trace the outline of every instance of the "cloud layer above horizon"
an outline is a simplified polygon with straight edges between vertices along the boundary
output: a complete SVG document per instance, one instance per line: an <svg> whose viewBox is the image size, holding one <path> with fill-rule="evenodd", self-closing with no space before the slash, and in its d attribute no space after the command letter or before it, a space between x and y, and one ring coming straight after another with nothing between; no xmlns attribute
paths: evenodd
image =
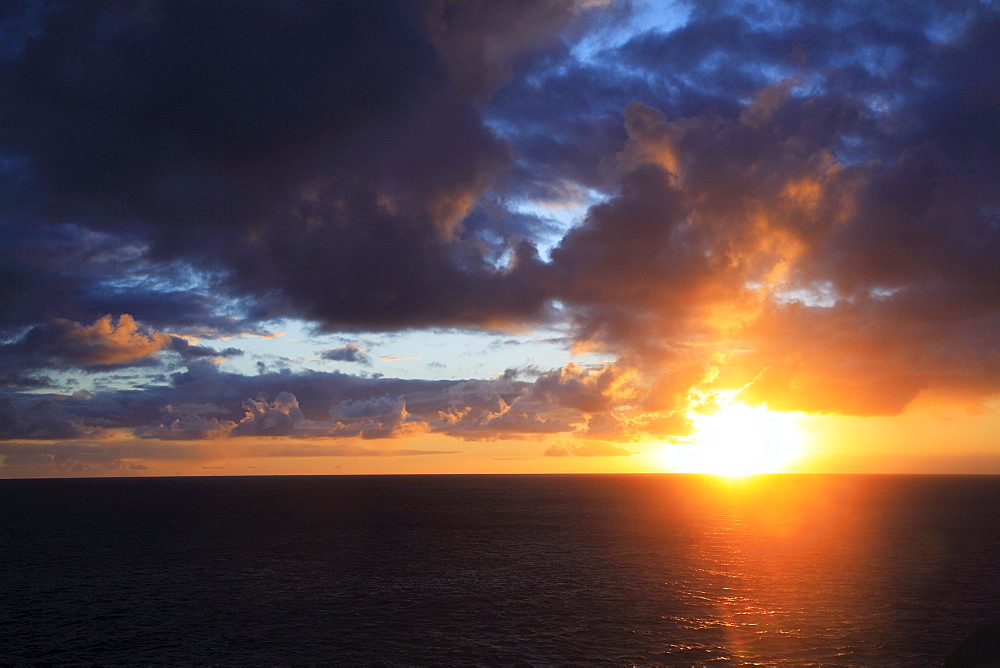
<svg viewBox="0 0 1000 668"><path fill-rule="evenodd" d="M8 472L134 466L149 458L195 457L197 448L271 438L283 454L340 454L408 451L400 439L437 433L459 444L493 439L566 439L539 445L539 455L629 456L643 442L683 439L691 428L685 412L714 390L743 388L740 400L781 410L865 416L899 414L924 392L981 401L1000 392L1000 11L981 0L874 5L860 2L388 2L216 2L67 3L24 1L0 8L0 453ZM604 355L607 363L540 368L528 359L496 375L472 379L388 378L374 371L376 334L457 331L488 333L557 332L565 348ZM281 370L278 329L297 321L324 340L309 362ZM247 336L275 343L273 358L246 353ZM256 361L256 375L235 370L237 360Z"/></svg>

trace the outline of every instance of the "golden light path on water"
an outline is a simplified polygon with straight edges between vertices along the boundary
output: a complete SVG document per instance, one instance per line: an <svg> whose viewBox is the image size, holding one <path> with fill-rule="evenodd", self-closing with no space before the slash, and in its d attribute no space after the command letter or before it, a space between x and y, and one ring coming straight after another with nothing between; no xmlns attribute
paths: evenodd
<svg viewBox="0 0 1000 668"><path fill-rule="evenodd" d="M707 476L692 480L686 489L698 525L685 557L694 574L689 593L709 605L702 614L684 618L683 622L696 631L721 633L731 661L755 663L766 657L804 657L805 647L824 647L825 660L840 664L853 650L840 637L857 619L874 628L886 628L882 607L873 604L868 595L880 590L880 570L886 566L878 546L886 531L879 511L868 516L862 512L874 490L849 478L763 475L742 477Z"/></svg>
<svg viewBox="0 0 1000 668"><path fill-rule="evenodd" d="M783 472L786 467L804 454L805 440L797 425L799 415L768 410L765 406L753 407L723 398L719 409L712 412L689 411L688 416L693 426L692 436L662 449L660 455L662 465L671 470L688 473L700 473L739 477L756 474Z"/></svg>

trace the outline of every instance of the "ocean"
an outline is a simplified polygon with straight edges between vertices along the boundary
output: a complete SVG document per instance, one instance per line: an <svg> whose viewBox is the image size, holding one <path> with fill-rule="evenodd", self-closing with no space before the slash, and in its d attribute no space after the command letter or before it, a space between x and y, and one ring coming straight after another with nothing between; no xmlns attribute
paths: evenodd
<svg viewBox="0 0 1000 668"><path fill-rule="evenodd" d="M837 665L937 665L972 629L1000 618L1000 476L888 476L772 475L736 480L684 475L539 475L535 476L377 476L146 478L0 481L0 663L167 664L595 665L810 664Z"/></svg>

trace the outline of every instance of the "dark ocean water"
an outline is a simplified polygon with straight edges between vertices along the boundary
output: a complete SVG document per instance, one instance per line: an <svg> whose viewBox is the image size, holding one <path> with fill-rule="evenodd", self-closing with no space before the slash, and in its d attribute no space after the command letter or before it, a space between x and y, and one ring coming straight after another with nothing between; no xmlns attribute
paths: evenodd
<svg viewBox="0 0 1000 668"><path fill-rule="evenodd" d="M283 664L655 664L756 663L918 665L939 663L973 627L1000 619L1000 476L767 476L737 483L700 476L611 475L607 476L439 476L0 480L0 662Z"/></svg>

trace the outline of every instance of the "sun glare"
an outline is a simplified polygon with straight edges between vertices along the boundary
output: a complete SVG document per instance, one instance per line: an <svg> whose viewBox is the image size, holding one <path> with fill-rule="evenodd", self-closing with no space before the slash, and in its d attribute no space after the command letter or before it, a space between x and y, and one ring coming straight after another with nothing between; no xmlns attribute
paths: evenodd
<svg viewBox="0 0 1000 668"><path fill-rule="evenodd" d="M802 455L804 438L796 425L797 415L772 411L764 407L751 407L741 403L725 403L717 412L705 413L691 411L688 415L694 425L694 433L686 442L665 448L666 464L677 471L739 477L755 474L781 472L793 461Z"/></svg>

